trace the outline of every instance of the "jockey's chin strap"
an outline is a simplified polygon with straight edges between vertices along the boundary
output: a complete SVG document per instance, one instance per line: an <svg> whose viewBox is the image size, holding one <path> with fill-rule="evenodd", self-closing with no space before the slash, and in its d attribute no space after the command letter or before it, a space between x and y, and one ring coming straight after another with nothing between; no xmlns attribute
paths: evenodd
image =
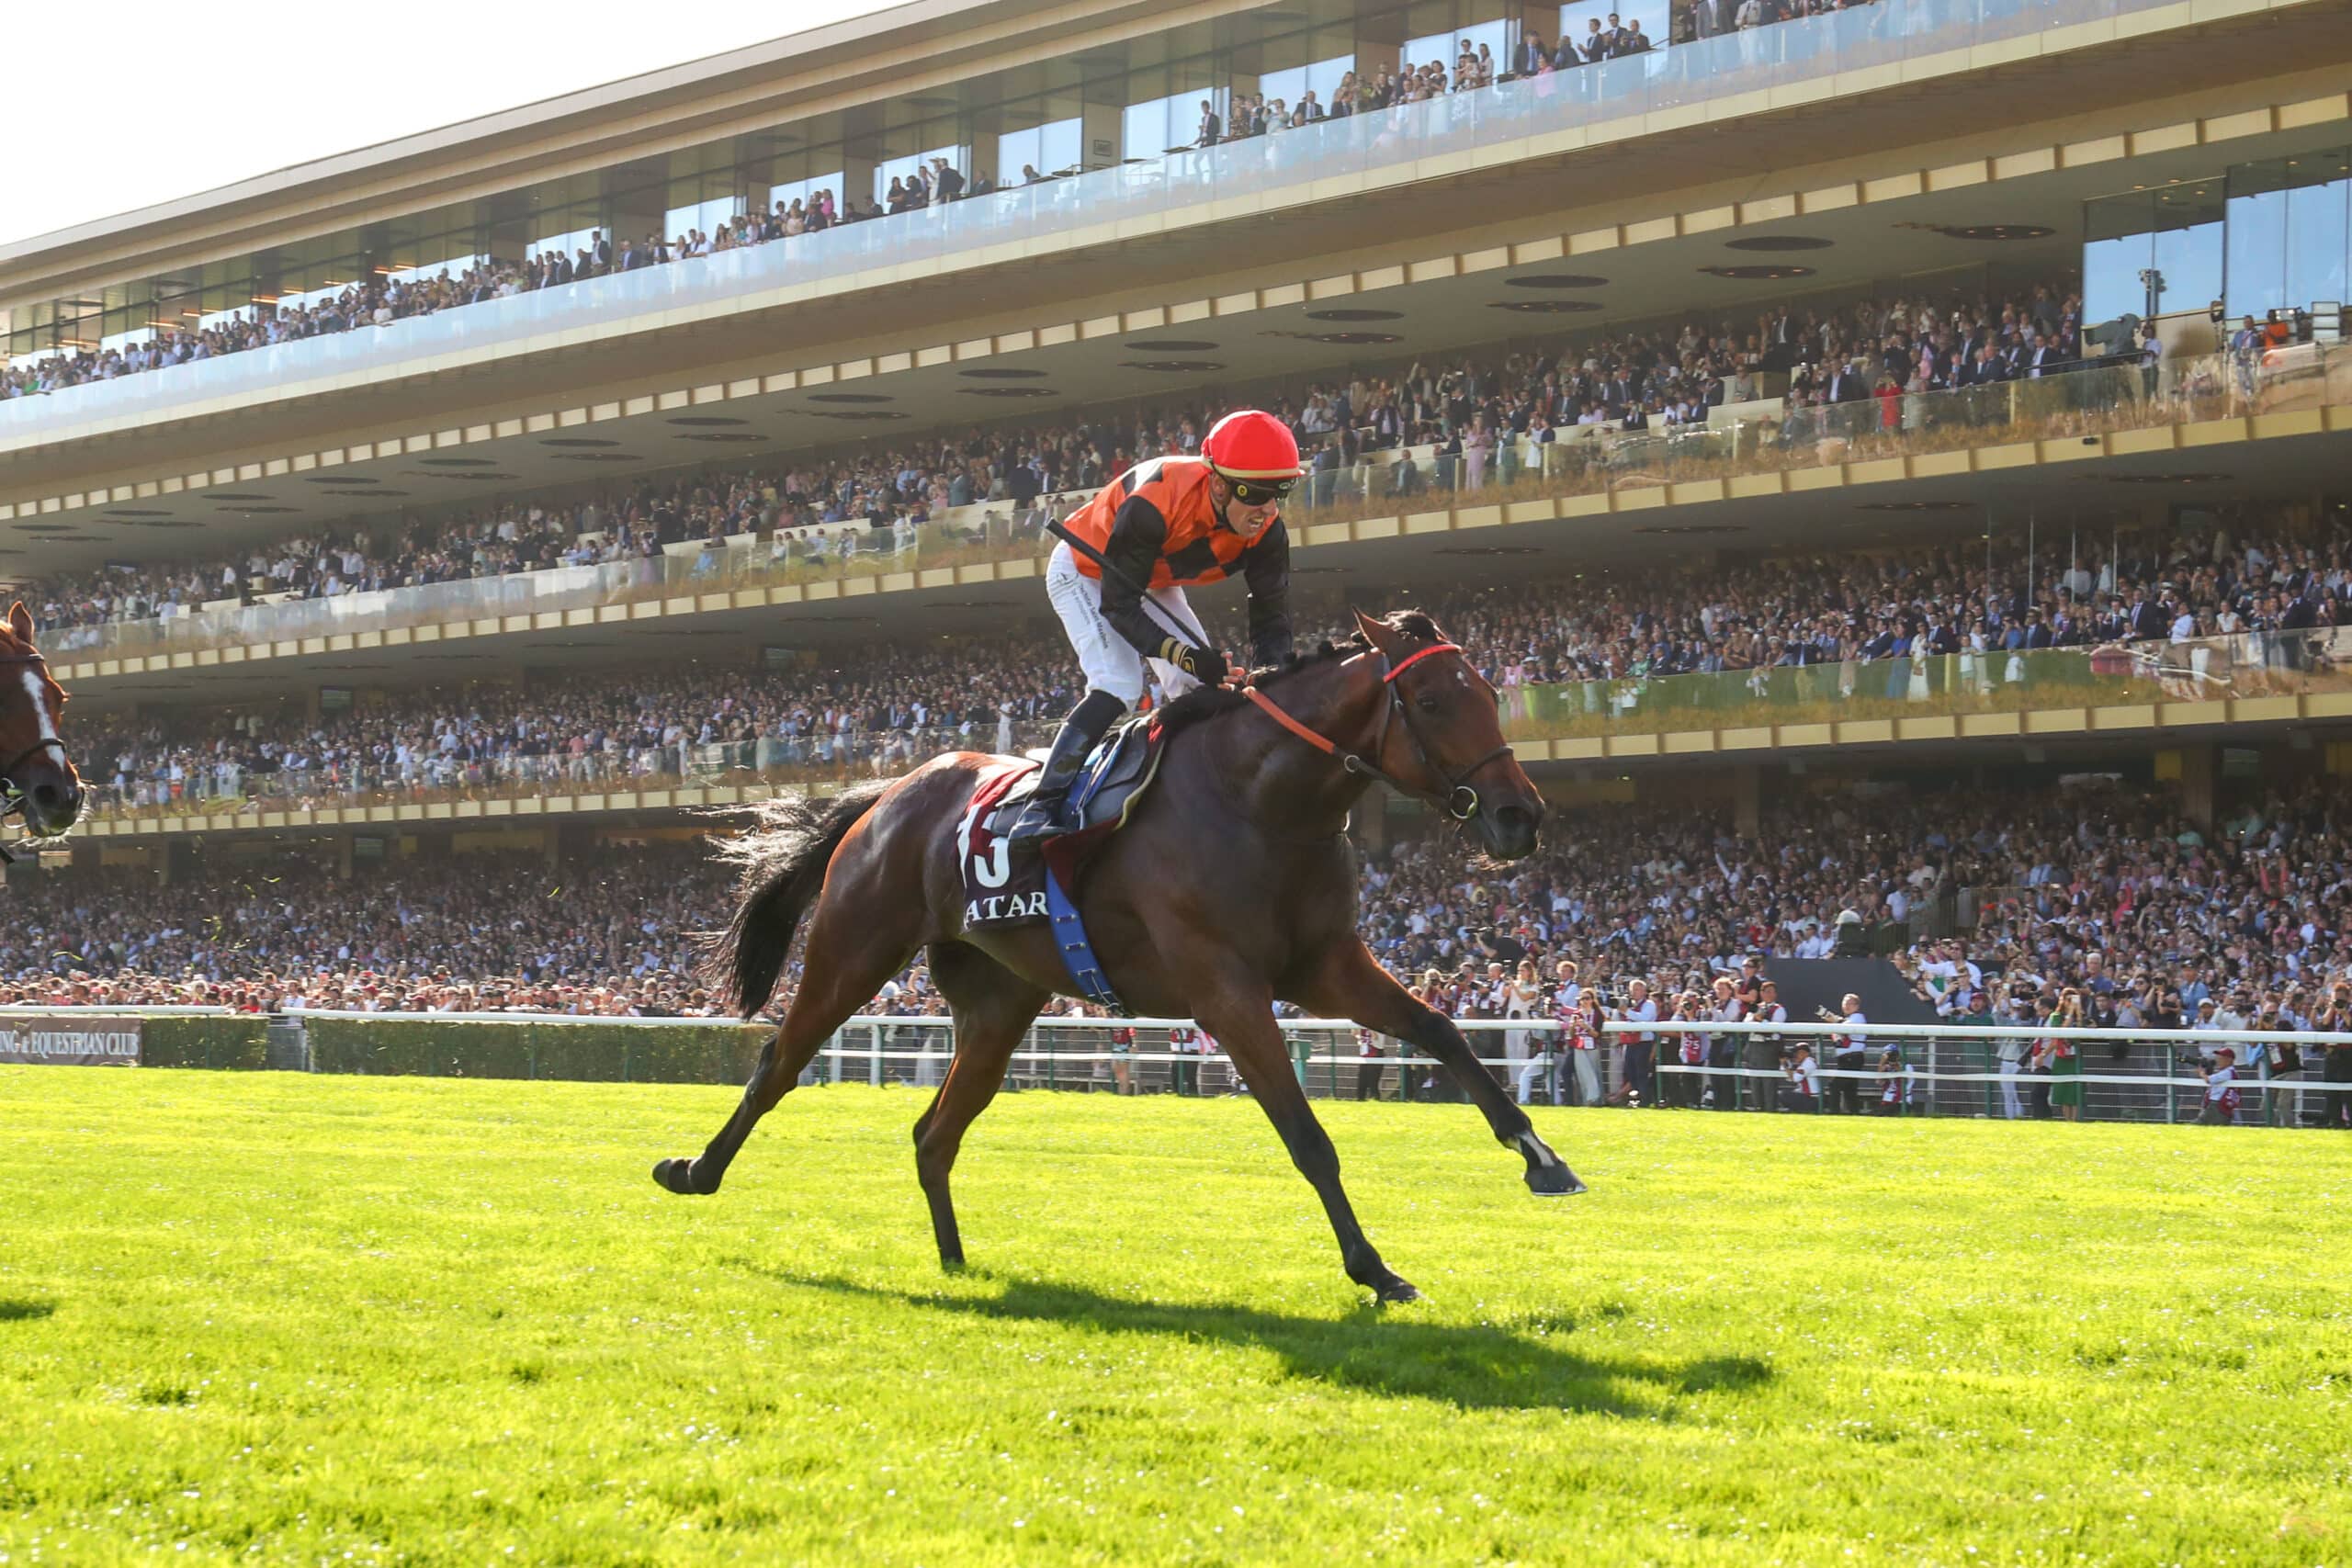
<svg viewBox="0 0 2352 1568"><path fill-rule="evenodd" d="M1243 687L1244 696L1287 731L1340 762L1346 772L1382 782L1399 793L1432 805L1458 822L1476 817L1482 804L1477 790L1464 781L1512 749L1507 741L1463 768L1449 773L1433 761L1396 684L1399 677L1419 660L1443 653L1462 654L1459 645L1439 643L1415 651L1390 668L1386 652L1374 649L1383 667L1382 680L1386 695L1369 755L1347 750L1290 716L1254 686ZM1442 790L1415 787L1402 782L1378 766L1392 716L1400 717L1422 772L1442 781Z"/></svg>

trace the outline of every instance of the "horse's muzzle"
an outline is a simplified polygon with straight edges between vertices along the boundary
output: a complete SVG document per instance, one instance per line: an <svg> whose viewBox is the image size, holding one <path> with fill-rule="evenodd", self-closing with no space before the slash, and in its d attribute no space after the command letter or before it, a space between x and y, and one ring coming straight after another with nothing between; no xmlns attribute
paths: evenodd
<svg viewBox="0 0 2352 1568"><path fill-rule="evenodd" d="M36 838L52 837L66 831L77 820L86 797L80 781L70 769L43 765L23 768L24 776L17 780L18 804L28 833Z"/></svg>
<svg viewBox="0 0 2352 1568"><path fill-rule="evenodd" d="M1487 855L1498 861L1513 861L1526 857L1538 847L1541 814L1526 806L1507 802L1484 810L1474 819Z"/></svg>

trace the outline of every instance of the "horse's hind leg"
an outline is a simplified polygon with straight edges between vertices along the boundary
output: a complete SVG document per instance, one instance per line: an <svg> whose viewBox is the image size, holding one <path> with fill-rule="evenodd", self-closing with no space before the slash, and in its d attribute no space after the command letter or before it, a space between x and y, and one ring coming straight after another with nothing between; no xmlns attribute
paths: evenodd
<svg viewBox="0 0 2352 1568"><path fill-rule="evenodd" d="M1010 1058L1050 993L1023 980L978 950L957 943L940 943L931 949L932 981L951 1004L956 1043L948 1074L936 1097L914 1126L918 1174L930 1207L943 1268L961 1268L965 1258L950 1191L950 1177L965 1131L999 1091Z"/></svg>
<svg viewBox="0 0 2352 1568"><path fill-rule="evenodd" d="M913 957L923 914L919 902L894 919L874 917L870 903L855 916L846 913L839 902L821 895L808 929L802 983L794 994L783 1023L764 1048L736 1111L698 1158L663 1158L654 1168L654 1180L673 1193L707 1195L717 1191L727 1168L758 1122L788 1092L827 1040Z"/></svg>

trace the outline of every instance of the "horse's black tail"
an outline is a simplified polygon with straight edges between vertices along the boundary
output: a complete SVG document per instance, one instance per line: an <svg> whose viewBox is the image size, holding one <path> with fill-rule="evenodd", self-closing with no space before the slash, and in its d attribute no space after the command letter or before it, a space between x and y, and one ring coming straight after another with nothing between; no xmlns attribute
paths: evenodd
<svg viewBox="0 0 2352 1568"><path fill-rule="evenodd" d="M759 807L759 823L752 830L719 843L718 854L742 868L737 905L727 930L711 937L706 976L745 1020L756 1016L771 999L801 921L821 888L830 860L843 839L895 781L861 784L830 798L774 799Z"/></svg>

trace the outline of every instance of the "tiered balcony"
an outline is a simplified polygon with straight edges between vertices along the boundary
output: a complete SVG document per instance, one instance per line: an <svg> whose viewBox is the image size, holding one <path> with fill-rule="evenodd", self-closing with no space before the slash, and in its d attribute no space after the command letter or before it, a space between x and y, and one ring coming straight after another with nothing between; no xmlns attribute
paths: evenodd
<svg viewBox="0 0 2352 1568"><path fill-rule="evenodd" d="M1859 7L1197 151L1130 158L1112 167L702 258L633 271L415 318L0 402L0 453L71 442L145 424L368 387L402 375L467 369L637 333L659 333L842 292L1265 212L1558 153L1724 115L1748 114L2068 51L2162 28L2217 19L2246 8L2160 0L1881 0Z"/></svg>
<svg viewBox="0 0 2352 1568"><path fill-rule="evenodd" d="M1461 462L1427 447L1374 454L1360 464L1317 473L1299 488L1290 519L1296 548L1318 559L1376 546L1384 560L1444 535L1488 530L1561 544L1623 513L1637 528L1673 529L1679 514L1802 502L1838 487L1896 487L1895 509L1959 487L1982 501L1984 486L2088 458L2131 459L2135 476L2154 483L2227 442L2320 437L2352 429L2352 346L2310 344L2275 352L2261 365L2212 356L2172 361L2154 374L2136 366L2092 367L2035 379L1811 409L1718 410L1709 424L1664 429L1566 428L1554 444L1514 443L1498 455L1475 491ZM67 685L99 684L119 677L349 652L393 661L413 646L488 637L512 637L520 655L534 636L659 617L754 617L770 628L842 600L1034 580L1052 542L1042 523L1083 498L1062 495L1024 512L999 504L955 509L919 527L842 525L677 546L655 558L527 572L334 597L196 610L173 616L52 629L43 640Z"/></svg>

